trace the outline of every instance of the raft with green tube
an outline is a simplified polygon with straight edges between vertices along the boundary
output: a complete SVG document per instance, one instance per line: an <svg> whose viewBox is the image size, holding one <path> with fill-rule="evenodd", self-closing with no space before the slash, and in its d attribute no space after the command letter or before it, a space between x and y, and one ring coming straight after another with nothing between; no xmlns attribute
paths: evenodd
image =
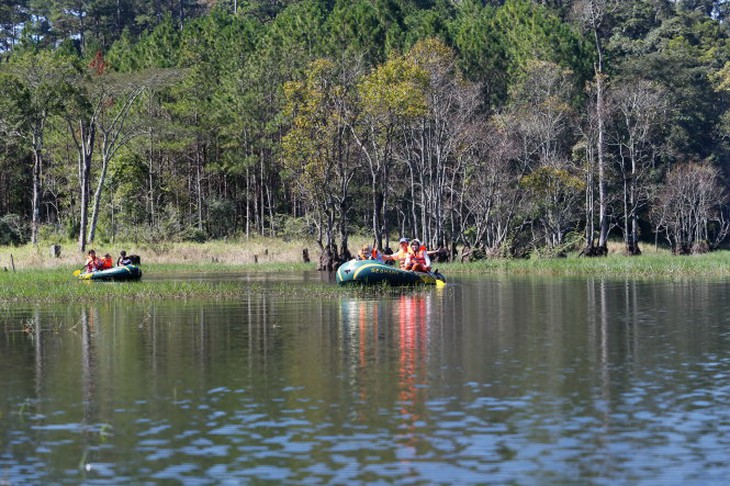
<svg viewBox="0 0 730 486"><path fill-rule="evenodd" d="M345 263L338 268L336 275L336 280L339 285L358 284L367 285L388 284L392 286L423 285L435 285L440 286L445 285L446 281L445 277L439 272L416 272L404 270L395 267L375 260L352 260Z"/></svg>
<svg viewBox="0 0 730 486"><path fill-rule="evenodd" d="M139 266L131 264L88 273L80 273L77 277L81 280L110 281L135 281L141 279L142 275L142 271Z"/></svg>

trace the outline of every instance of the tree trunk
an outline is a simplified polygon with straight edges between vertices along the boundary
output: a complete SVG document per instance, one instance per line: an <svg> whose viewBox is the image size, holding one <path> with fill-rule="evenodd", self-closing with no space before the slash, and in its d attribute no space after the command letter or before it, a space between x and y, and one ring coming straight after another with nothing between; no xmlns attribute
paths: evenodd
<svg viewBox="0 0 730 486"><path fill-rule="evenodd" d="M250 193L250 169L249 165L246 165L246 214L245 233L247 241L250 237L250 226L251 216Z"/></svg>
<svg viewBox="0 0 730 486"><path fill-rule="evenodd" d="M196 202L197 208L196 212L197 220L197 228L199 231L203 231L203 192L202 181L203 177L202 170L202 159L200 143L196 143L195 165L196 173Z"/></svg>
<svg viewBox="0 0 730 486"><path fill-rule="evenodd" d="M372 202L372 222L373 234L376 244L382 240L380 220L380 212L378 184L377 172L373 171L371 180Z"/></svg>
<svg viewBox="0 0 730 486"><path fill-rule="evenodd" d="M608 225L606 176L604 148L605 124L604 81L605 76L603 70L603 53L599 30L605 11L605 5L599 5L596 1L590 0L591 23L597 55L597 61L594 68L596 83L596 109L598 137L597 144L599 205L599 232L598 247L595 255L607 254Z"/></svg>
<svg viewBox="0 0 730 486"><path fill-rule="evenodd" d="M154 149L154 142L152 132L150 132L149 145L149 156L148 160L149 168L148 180L149 186L149 212L148 221L150 222L150 226L153 227L156 225L156 220L155 213L156 209L155 202L154 180L153 176L154 172L153 168L154 158L153 147Z"/></svg>
<svg viewBox="0 0 730 486"><path fill-rule="evenodd" d="M637 212L638 208L637 195L637 170L636 157L632 149L631 164L632 162L631 177L629 183L629 209L630 207L629 218L630 222L628 226L629 232L629 242L628 255L637 255L641 254L638 242L638 223Z"/></svg>
<svg viewBox="0 0 730 486"><path fill-rule="evenodd" d="M86 236L88 224L88 210L90 195L90 185L91 163L94 147L96 130L94 124L90 121L86 123L82 120L78 122L79 129L78 148L79 168L79 179L81 195L80 200L79 250L83 253L86 248Z"/></svg>
<svg viewBox="0 0 730 486"><path fill-rule="evenodd" d="M97 225L103 188L105 183L108 165L108 161L106 157L102 157L102 167L97 186L93 197L92 208L92 215L90 223L87 241L92 244L95 238L95 233Z"/></svg>
<svg viewBox="0 0 730 486"><path fill-rule="evenodd" d="M585 230L586 246L586 251L592 251L594 243L595 227L595 199L594 176L594 157L591 149L588 155L588 162L589 166L587 171L586 180L585 218L586 224Z"/></svg>
<svg viewBox="0 0 730 486"><path fill-rule="evenodd" d="M601 252L607 253L608 224L607 211L606 177L604 147L604 114L603 83L603 75L600 60L596 71L597 95L596 93L598 133L597 151L598 161L598 167L599 209L599 234L598 247Z"/></svg>
<svg viewBox="0 0 730 486"><path fill-rule="evenodd" d="M32 177L32 210L31 233L31 243L36 246L38 242L38 237L40 217L41 182L42 153L40 149L34 149L34 163Z"/></svg>

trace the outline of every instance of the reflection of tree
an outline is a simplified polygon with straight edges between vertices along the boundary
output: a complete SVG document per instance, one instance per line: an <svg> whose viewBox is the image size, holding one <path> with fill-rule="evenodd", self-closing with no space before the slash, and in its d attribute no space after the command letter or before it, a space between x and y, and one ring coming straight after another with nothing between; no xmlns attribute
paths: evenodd
<svg viewBox="0 0 730 486"><path fill-rule="evenodd" d="M43 355L43 351L39 309L36 306L33 316L34 329L35 351L35 387L36 397L40 399L44 374L43 361L42 357Z"/></svg>
<svg viewBox="0 0 730 486"><path fill-rule="evenodd" d="M640 359L639 342L641 314L639 283L628 278L622 288L623 295L613 294L610 289L610 283L605 280L589 280L587 290L587 302L590 310L588 316L592 323L592 351L599 373L597 374L598 382L596 390L600 392L600 397L597 401L606 405L602 412L603 427L607 431L613 428L611 406L617 398L615 393L616 383L622 372L615 365L618 353L626 354L619 361L638 363ZM616 319L622 313L613 304L623 303L623 319ZM617 326L623 320L623 330Z"/></svg>
<svg viewBox="0 0 730 486"><path fill-rule="evenodd" d="M86 452L96 442L96 438L93 434L93 426L96 422L98 405L97 392L97 361L96 338L97 334L96 321L98 318L98 310L94 307L81 309L81 321L82 347L81 351L82 365L82 385L83 417L85 444Z"/></svg>

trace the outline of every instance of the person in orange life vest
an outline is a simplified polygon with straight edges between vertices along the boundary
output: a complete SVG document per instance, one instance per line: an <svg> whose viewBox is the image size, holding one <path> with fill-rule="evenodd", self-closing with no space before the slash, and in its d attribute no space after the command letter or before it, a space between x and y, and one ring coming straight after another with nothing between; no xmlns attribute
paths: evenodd
<svg viewBox="0 0 730 486"><path fill-rule="evenodd" d="M369 245L365 244L361 249L357 256L357 260L375 260L383 263L383 257L381 253L376 249L375 249Z"/></svg>
<svg viewBox="0 0 730 486"><path fill-rule="evenodd" d="M112 268L114 263L111 255L107 253L108 254L105 254L103 259L100 259L101 265L101 269L105 270L108 269Z"/></svg>
<svg viewBox="0 0 730 486"><path fill-rule="evenodd" d="M399 267L404 268L407 259L409 255L413 253L413 250L410 248L409 243L407 238L401 238L399 241L399 248L397 252L391 255L384 255L383 258L387 260L395 261L399 261Z"/></svg>
<svg viewBox="0 0 730 486"><path fill-rule="evenodd" d="M95 250L89 250L87 254L86 271L87 273L91 273L102 269L102 263L100 259L96 255Z"/></svg>
<svg viewBox="0 0 730 486"><path fill-rule="evenodd" d="M409 256L406 261L405 269L420 272L429 272L431 268L431 264L426 247L417 239L411 240L410 246L413 252Z"/></svg>

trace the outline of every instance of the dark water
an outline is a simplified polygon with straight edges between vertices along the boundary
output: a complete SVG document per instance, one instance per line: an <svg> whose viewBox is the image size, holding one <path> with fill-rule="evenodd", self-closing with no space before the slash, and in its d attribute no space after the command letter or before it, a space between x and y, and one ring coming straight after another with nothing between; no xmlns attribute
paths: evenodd
<svg viewBox="0 0 730 486"><path fill-rule="evenodd" d="M55 483L317 484L384 483L413 484L609 484L666 483L724 484L730 472L730 282L491 278L453 278L447 288L392 296L290 299L256 295L242 301L220 303L174 302L25 307L0 309L0 485ZM320 279L312 274L298 277L302 286Z"/></svg>

